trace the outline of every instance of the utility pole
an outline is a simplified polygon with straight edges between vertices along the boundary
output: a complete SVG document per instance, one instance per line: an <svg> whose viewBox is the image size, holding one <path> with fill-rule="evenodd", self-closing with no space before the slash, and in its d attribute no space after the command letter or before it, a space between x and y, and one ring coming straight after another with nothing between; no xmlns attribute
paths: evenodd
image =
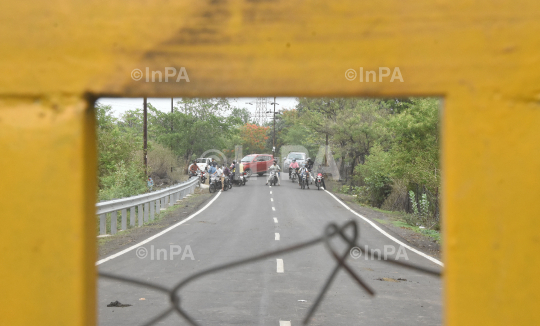
<svg viewBox="0 0 540 326"><path fill-rule="evenodd" d="M277 103L276 102L276 97L274 97L274 101L269 105L273 105L273 146L272 150L274 157L276 149L275 146L276 145L275 140L276 133L275 129L276 117L276 112L275 108L276 104L280 105ZM266 113L272 113L271 111L267 111Z"/></svg>
<svg viewBox="0 0 540 326"><path fill-rule="evenodd" d="M143 152L144 158L145 174L147 178L148 176L147 163L147 99L148 98L144 97L143 104Z"/></svg>

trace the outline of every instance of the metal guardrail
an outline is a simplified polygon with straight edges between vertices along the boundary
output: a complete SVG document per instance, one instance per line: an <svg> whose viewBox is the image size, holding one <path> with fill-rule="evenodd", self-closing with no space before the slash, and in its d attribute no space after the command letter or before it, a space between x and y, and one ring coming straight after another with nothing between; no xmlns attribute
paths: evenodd
<svg viewBox="0 0 540 326"><path fill-rule="evenodd" d="M178 201L184 198L189 194L193 193L195 188L199 183L198 177L191 177L188 181L168 188L146 194L98 203L96 206L100 221L100 235L107 235L107 214L111 212L111 217L110 234L116 234L118 229L117 224L117 214L120 210L122 216L121 225L121 230L127 230L127 210L130 210L129 220L130 226L135 226L137 218L137 226L141 226L146 222L154 220L155 214L160 212L161 209L172 206Z"/></svg>

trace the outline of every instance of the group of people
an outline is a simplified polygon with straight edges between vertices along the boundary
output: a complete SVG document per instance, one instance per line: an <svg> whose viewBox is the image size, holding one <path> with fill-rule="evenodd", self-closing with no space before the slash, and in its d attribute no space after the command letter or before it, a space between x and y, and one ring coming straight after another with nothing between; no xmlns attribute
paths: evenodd
<svg viewBox="0 0 540 326"><path fill-rule="evenodd" d="M232 179L230 180L234 180L236 172L236 168L238 164L239 173L242 174L243 172L243 165L240 161L239 165L234 159L230 167L228 167L224 164L219 165L212 157L212 161L206 168L209 176L215 176L220 178L222 187L221 191L223 191L225 184L224 180L226 176ZM197 175L197 173L200 169L194 160L193 163L189 168L189 172L193 175Z"/></svg>
<svg viewBox="0 0 540 326"><path fill-rule="evenodd" d="M298 176L307 175L309 181L313 182L315 179L312 172L313 167L314 163L311 159L312 158L307 158L306 163L303 163L301 167L298 162L294 158L293 160L289 167L290 167L289 178L291 177L291 173L298 173ZM323 170L321 165L319 164L317 171L317 173L323 173ZM322 179L323 188L326 188L324 181L324 179ZM300 185L301 181L299 176L298 181Z"/></svg>
<svg viewBox="0 0 540 326"><path fill-rule="evenodd" d="M239 169L239 173L243 174L243 164L240 162L239 164L234 160L229 168L224 164L218 165L216 161L212 158L212 162L206 168L209 176L215 176L221 179L222 192L225 184L224 180L226 176L234 180L237 164ZM301 167L295 158L290 165L290 171L296 171L299 176L306 174L312 183L315 179L311 173L314 163L309 157ZM273 164L268 168L267 186L272 176L271 172L275 172L279 187L280 185L280 175L281 169L276 160L274 160ZM189 168L190 175L197 175L197 173L200 169L194 160L193 163ZM322 173L323 171L320 164L316 173ZM323 178L322 183L324 188L326 189ZM297 179L300 185L300 178ZM289 178L292 176L289 172Z"/></svg>

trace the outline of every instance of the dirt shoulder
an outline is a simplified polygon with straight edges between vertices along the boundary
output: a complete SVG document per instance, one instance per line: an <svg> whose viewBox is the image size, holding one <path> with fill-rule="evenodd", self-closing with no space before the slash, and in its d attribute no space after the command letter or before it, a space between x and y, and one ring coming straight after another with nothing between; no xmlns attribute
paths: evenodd
<svg viewBox="0 0 540 326"><path fill-rule="evenodd" d="M360 205L353 196L339 193L332 191L334 184L329 182L329 190L337 197L348 205L351 209L372 221L388 233L406 243L412 247L425 253L437 259L441 259L441 242L437 240L438 236L429 236L421 233L419 228L408 225L403 218L403 213L397 212L392 212L384 211Z"/></svg>
<svg viewBox="0 0 540 326"><path fill-rule="evenodd" d="M102 259L146 239L151 236L158 233L164 229L181 221L186 218L206 204L215 194L210 194L207 188L196 188L195 193L190 196L185 198L177 204L163 212L153 221L140 227L131 228L125 231L118 232L116 235L97 239L98 249L98 259Z"/></svg>

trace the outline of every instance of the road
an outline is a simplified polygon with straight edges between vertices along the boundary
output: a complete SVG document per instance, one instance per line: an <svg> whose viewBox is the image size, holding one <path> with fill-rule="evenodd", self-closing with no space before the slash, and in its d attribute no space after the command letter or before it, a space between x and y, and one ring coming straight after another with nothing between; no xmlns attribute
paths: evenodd
<svg viewBox="0 0 540 326"><path fill-rule="evenodd" d="M435 269L441 266L408 249L402 248L368 223L354 215L328 193L321 190L301 190L284 176L280 187L265 187L265 177L252 178L245 187L236 187L230 191L222 193L204 210L187 222L142 245L149 254L142 260L136 255L142 251L133 250L100 264L99 271L140 279L170 288L179 281L201 270L319 237L329 222L343 223L352 219L357 220L360 227L361 242L374 249L392 245L405 252L409 263ZM304 316L336 264L323 243L309 248L202 277L180 291L181 305L200 325L301 325ZM442 323L442 283L440 279L414 270L401 268L382 261L361 257L357 259L348 258L349 265L378 293L372 298L344 272L340 272L309 325L437 325ZM140 325L168 307L169 303L167 295L157 291L101 278L98 284L98 309L100 325ZM156 325L189 325L174 313L161 321ZM106 305L116 300L133 306L122 308L111 308ZM157 260L157 249L167 252L167 260ZM338 248L345 248L336 238L335 243ZM150 259L153 245L154 259ZM192 252L185 251L188 244Z"/></svg>

